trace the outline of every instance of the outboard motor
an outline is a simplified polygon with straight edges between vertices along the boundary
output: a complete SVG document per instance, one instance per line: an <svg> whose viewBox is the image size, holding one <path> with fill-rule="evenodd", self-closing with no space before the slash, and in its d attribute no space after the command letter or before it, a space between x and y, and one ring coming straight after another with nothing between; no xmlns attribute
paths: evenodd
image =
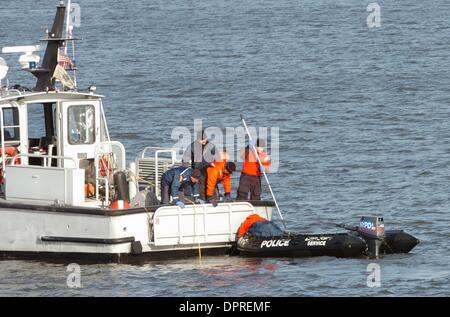
<svg viewBox="0 0 450 317"><path fill-rule="evenodd" d="M357 226L357 231L361 236L367 242L368 248L369 253L374 257L378 257L380 252L380 248L383 243L386 236L385 231L384 221L382 217L368 216L363 216L360 221L358 228Z"/></svg>

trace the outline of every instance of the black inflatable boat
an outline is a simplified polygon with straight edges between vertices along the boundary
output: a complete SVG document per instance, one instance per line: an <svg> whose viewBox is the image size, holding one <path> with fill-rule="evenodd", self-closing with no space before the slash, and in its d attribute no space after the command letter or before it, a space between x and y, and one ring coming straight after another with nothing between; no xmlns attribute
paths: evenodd
<svg viewBox="0 0 450 317"><path fill-rule="evenodd" d="M236 246L236 253L240 255L254 257L300 257L323 256L348 257L357 257L364 256L377 257L384 254L403 253L407 253L413 249L420 241L411 235L400 230L384 231L384 222L382 217L362 217L359 226L355 227L344 225L337 225L349 231L345 233L321 234L297 234L284 232L271 221L258 221L254 222L245 229L245 234L240 229L241 236L238 238Z"/></svg>

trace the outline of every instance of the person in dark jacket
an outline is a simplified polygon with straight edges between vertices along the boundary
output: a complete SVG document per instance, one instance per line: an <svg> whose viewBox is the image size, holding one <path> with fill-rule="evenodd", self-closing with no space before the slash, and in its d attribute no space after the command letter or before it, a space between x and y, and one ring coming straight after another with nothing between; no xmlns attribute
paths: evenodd
<svg viewBox="0 0 450 317"><path fill-rule="evenodd" d="M170 198L171 196L174 203L181 208L185 208L184 199L184 192L190 192L195 199L195 203L204 204L204 200L201 200L199 196L199 181L201 174L200 170L187 167L177 167L169 170L164 173L161 178L161 204L169 204Z"/></svg>
<svg viewBox="0 0 450 317"><path fill-rule="evenodd" d="M211 162L215 161L216 149L213 143L209 142L208 137L204 130L200 130L202 131L198 131L196 140L189 145L186 149L183 155L182 162L182 166L187 167L189 166L194 169L199 169L201 173L199 184L200 190L200 196L204 201L206 198L206 177L207 169Z"/></svg>

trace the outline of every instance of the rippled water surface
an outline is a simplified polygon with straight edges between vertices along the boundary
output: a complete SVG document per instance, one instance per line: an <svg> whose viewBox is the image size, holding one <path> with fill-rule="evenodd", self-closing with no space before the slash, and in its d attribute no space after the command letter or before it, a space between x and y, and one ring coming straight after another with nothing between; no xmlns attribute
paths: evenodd
<svg viewBox="0 0 450 317"><path fill-rule="evenodd" d="M171 127L181 125L193 128L193 118L203 118L206 126L235 127L240 125L239 114L244 113L252 125L280 128L280 169L269 177L291 231L335 233L334 223L355 223L361 215L383 215L388 229L401 228L418 237L422 242L410 254L389 256L377 261L381 266L381 288L370 288L366 286L368 260L324 258L304 259L247 259L227 256L152 263L140 266L122 265L86 265L81 267L82 288L76 291L66 287L66 266L36 262L0 261L0 295L177 296L251 295L286 296L369 296L450 295L449 243L450 151L450 84L449 1L378 1L381 7L381 28L369 29L366 23L368 1L351 0L329 1L282 0L278 1L129 1L77 0L82 9L82 26L75 32L84 39L77 44L80 88L95 83L104 96L111 137L124 143L130 159L148 145L171 145ZM51 26L57 1L1 0L0 46L32 44L42 37L44 29ZM17 56L5 56L11 68L10 82L33 86L32 78L27 73L18 73Z"/></svg>

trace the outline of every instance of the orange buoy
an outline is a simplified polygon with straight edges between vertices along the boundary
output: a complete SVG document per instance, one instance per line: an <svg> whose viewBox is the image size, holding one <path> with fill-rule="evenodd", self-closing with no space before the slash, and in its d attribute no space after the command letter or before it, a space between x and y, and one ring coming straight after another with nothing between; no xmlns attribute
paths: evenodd
<svg viewBox="0 0 450 317"><path fill-rule="evenodd" d="M113 201L110 206L111 209L117 209L119 210L131 208L131 206L127 201L121 200L115 200L117 201Z"/></svg>

